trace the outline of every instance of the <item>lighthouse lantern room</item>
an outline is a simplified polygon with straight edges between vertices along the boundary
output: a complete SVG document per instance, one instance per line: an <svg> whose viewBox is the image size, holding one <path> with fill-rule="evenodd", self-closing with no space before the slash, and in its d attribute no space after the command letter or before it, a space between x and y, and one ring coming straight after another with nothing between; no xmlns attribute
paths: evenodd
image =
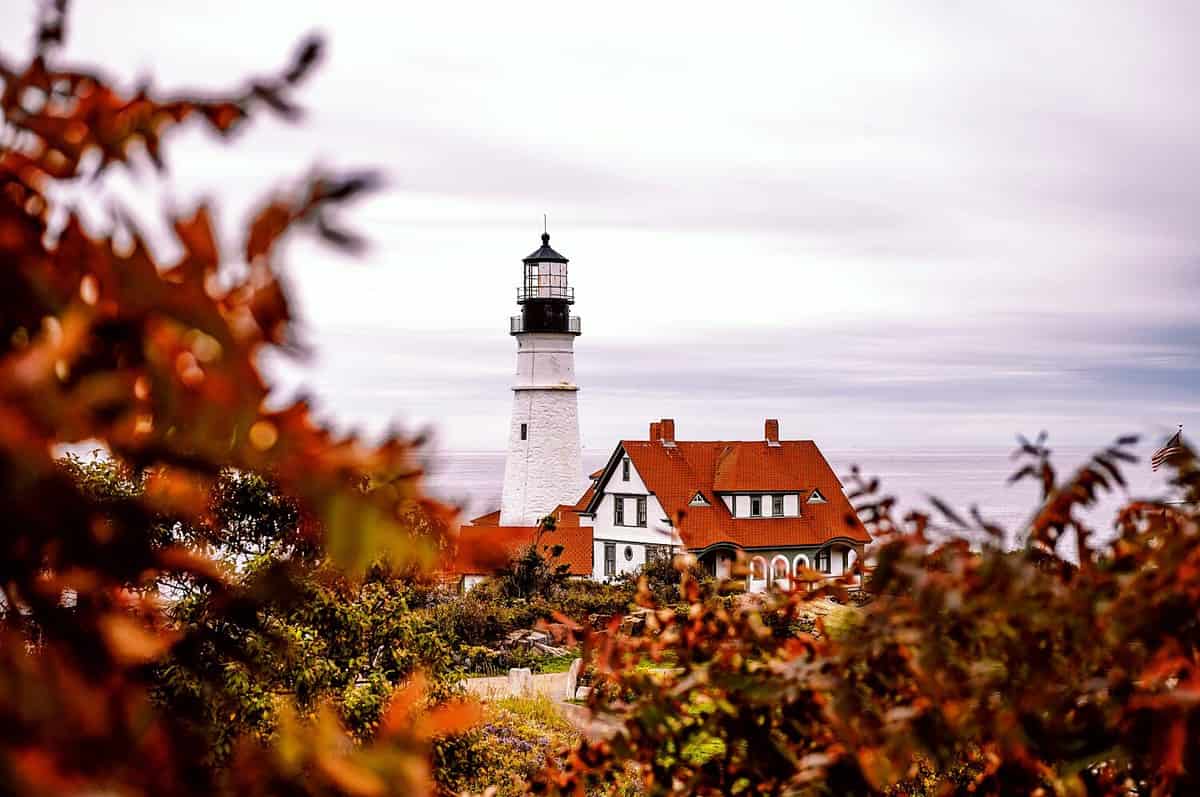
<svg viewBox="0 0 1200 797"><path fill-rule="evenodd" d="M579 335L580 331L579 317L570 317L570 307L574 302L574 290L568 284L568 260L549 246L549 235L545 232L542 236L542 246L523 260L524 266L523 285L517 289L517 303L522 307L521 315L512 317L509 331L514 335L526 332L558 332Z"/></svg>
<svg viewBox="0 0 1200 797"><path fill-rule="evenodd" d="M568 260L549 245L549 234L543 233L541 247L523 260L523 282L516 292L521 314L510 318L510 333L517 339L517 373L501 504L501 526L533 526L562 504L574 504L585 482L582 469L573 351L574 340L581 332L580 319L569 314L575 295L568 281Z"/></svg>

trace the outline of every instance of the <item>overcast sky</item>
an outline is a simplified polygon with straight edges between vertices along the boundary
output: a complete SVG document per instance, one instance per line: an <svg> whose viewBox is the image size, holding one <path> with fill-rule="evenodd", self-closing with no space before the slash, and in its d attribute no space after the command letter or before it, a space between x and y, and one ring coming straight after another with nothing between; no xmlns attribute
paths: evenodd
<svg viewBox="0 0 1200 797"><path fill-rule="evenodd" d="M328 58L297 96L310 111L299 127L262 118L227 148L199 131L182 134L167 150L174 180L168 191L149 179L110 188L150 214L160 200L184 207L203 196L217 200L229 242L253 202L314 166L382 168L389 187L345 216L374 246L356 262L306 242L289 246L289 271L315 357L302 367L273 365L289 387L303 385L332 417L366 428L432 423L443 446L493 450L505 446L515 348L506 328L523 257L537 246L545 211L555 247L568 257L584 327L576 350L584 446L608 449L617 438L643 435L648 419L673 415L683 438L757 437L767 416L781 418L785 437L810 437L827 447L1008 445L1014 433L1047 429L1062 443L1098 444L1129 430L1158 436L1180 422L1200 431L1200 103L1196 102L1200 6L1187 3L602 3L155 2L77 1L66 54L129 83L151 72L159 88L219 88L277 70L306 32L325 33ZM33 2L8 0L0 45L9 56L26 53Z"/></svg>

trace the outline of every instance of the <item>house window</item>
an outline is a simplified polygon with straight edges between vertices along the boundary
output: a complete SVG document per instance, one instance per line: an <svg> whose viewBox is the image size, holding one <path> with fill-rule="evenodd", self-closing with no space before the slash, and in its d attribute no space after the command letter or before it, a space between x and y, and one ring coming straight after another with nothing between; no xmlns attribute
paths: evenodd
<svg viewBox="0 0 1200 797"><path fill-rule="evenodd" d="M690 505L697 506L707 506L709 502L705 498L702 493L698 491L693 497L690 502Z"/></svg>
<svg viewBox="0 0 1200 797"><path fill-rule="evenodd" d="M627 545L624 550L624 556L626 561L632 561L633 557L633 548Z"/></svg>
<svg viewBox="0 0 1200 797"><path fill-rule="evenodd" d="M520 426L520 440L527 440L527 424L523 423Z"/></svg>
<svg viewBox="0 0 1200 797"><path fill-rule="evenodd" d="M631 470L629 458L625 458L622 463L622 480L627 482L630 481L630 470Z"/></svg>
<svg viewBox="0 0 1200 797"><path fill-rule="evenodd" d="M750 517L761 517L762 513L762 497L756 495L750 497Z"/></svg>
<svg viewBox="0 0 1200 797"><path fill-rule="evenodd" d="M647 500L645 496L637 498L637 525L644 528L647 524Z"/></svg>
<svg viewBox="0 0 1200 797"><path fill-rule="evenodd" d="M773 516L782 516L784 513L784 497L781 495L774 495L772 498L772 512Z"/></svg>
<svg viewBox="0 0 1200 797"><path fill-rule="evenodd" d="M648 563L657 561L661 559L668 558L670 554L670 547L665 545L648 545L646 548L646 562Z"/></svg>
<svg viewBox="0 0 1200 797"><path fill-rule="evenodd" d="M624 504L625 498L617 495L614 499L614 525L619 526L624 526Z"/></svg>
<svg viewBox="0 0 1200 797"><path fill-rule="evenodd" d="M766 563L764 559L760 557L754 557L751 561L750 575L751 580L760 581L766 579Z"/></svg>
<svg viewBox="0 0 1200 797"><path fill-rule="evenodd" d="M831 573L831 563L830 548L825 548L816 553L816 569L823 573Z"/></svg>
<svg viewBox="0 0 1200 797"><path fill-rule="evenodd" d="M818 489L814 489L810 495L808 499L808 503L824 503L827 501Z"/></svg>
<svg viewBox="0 0 1200 797"><path fill-rule="evenodd" d="M616 576L616 543L605 543L604 556L604 575L607 577Z"/></svg>

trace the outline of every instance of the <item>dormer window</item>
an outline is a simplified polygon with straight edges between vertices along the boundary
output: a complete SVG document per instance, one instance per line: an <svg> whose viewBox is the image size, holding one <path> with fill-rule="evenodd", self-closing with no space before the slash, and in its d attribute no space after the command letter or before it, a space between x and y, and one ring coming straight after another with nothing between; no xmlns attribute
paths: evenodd
<svg viewBox="0 0 1200 797"><path fill-rule="evenodd" d="M827 503L825 497L821 494L819 490L814 489L808 498L807 503Z"/></svg>
<svg viewBox="0 0 1200 797"><path fill-rule="evenodd" d="M697 491L688 504L694 506L708 506L709 502L705 498L701 492Z"/></svg>
<svg viewBox="0 0 1200 797"><path fill-rule="evenodd" d="M627 457L622 460L622 481L626 482L630 481L631 468L630 459Z"/></svg>

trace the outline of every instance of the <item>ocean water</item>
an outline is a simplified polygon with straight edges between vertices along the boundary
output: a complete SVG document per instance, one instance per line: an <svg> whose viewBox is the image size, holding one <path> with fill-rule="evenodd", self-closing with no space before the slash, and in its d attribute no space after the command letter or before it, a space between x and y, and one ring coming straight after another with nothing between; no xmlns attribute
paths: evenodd
<svg viewBox="0 0 1200 797"><path fill-rule="evenodd" d="M1032 480L1009 485L1006 479L1018 468L1008 448L911 449L863 448L850 450L830 450L823 452L846 485L851 467L857 463L864 475L880 478L880 493L896 496L902 509L915 508L932 511L928 496L933 495L965 514L976 505L984 518L1014 533L1026 523L1038 500L1040 488ZM431 455L426 462L429 489L436 495L463 507L467 518L496 509L499 505L504 466L504 451L456 451ZM1089 522L1100 532L1111 530L1117 510L1129 495L1140 497L1164 496L1166 489L1162 475L1152 473L1144 460L1123 471L1129 484L1128 495L1123 491L1105 497L1088 515ZM1093 453L1090 449L1055 448L1054 463L1064 479ZM612 451L584 450L583 463L588 473L604 465Z"/></svg>

